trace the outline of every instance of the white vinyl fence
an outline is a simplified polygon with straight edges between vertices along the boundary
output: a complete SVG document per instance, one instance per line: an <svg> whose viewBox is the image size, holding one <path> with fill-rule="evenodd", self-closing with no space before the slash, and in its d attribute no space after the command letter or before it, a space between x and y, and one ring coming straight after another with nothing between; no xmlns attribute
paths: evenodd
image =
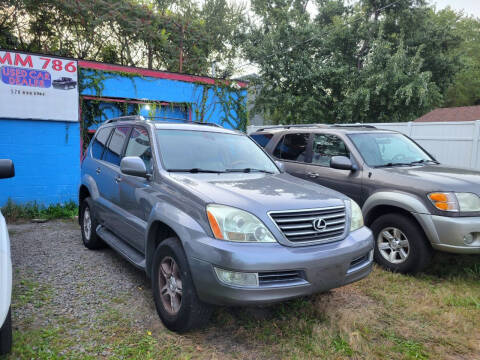
<svg viewBox="0 0 480 360"><path fill-rule="evenodd" d="M429 152L439 161L443 164L463 168L470 168L480 170L480 151L479 147L480 127L480 120L475 121L459 122L416 122L394 123L373 123L367 124L382 129L398 131L407 135L416 141ZM247 132L250 133L263 126L249 126Z"/></svg>

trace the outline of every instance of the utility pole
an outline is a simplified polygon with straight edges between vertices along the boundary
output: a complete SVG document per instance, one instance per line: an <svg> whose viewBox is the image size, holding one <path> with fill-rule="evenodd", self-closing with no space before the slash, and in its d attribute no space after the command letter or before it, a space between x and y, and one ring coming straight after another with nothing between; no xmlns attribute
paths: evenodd
<svg viewBox="0 0 480 360"><path fill-rule="evenodd" d="M179 63L179 72L182 73L183 67L183 46L184 30L184 26L182 23L181 28L181 33L180 46Z"/></svg>
<svg viewBox="0 0 480 360"><path fill-rule="evenodd" d="M214 61L212 62L211 71L211 75L214 79L216 76L216 62Z"/></svg>

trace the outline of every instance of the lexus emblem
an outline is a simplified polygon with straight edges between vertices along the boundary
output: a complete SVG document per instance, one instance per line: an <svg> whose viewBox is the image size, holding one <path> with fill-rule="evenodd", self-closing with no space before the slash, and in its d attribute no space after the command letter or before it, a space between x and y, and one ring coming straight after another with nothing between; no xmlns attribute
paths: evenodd
<svg viewBox="0 0 480 360"><path fill-rule="evenodd" d="M314 219L312 222L313 228L318 232L322 232L326 229L327 225L326 221L322 218L319 217L319 218Z"/></svg>

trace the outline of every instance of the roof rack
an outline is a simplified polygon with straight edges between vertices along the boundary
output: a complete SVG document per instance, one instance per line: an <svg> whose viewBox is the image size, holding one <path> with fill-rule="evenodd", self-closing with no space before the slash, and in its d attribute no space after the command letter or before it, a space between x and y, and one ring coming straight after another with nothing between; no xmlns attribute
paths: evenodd
<svg viewBox="0 0 480 360"><path fill-rule="evenodd" d="M146 117L139 115L132 115L128 116L125 116L109 119L104 122L104 124L106 124L121 121L146 121ZM183 124L190 124L201 125L219 127L223 127L219 125L214 123L213 123L194 121L190 121L186 120L178 123ZM156 121L154 122L169 123L173 123L170 121Z"/></svg>
<svg viewBox="0 0 480 360"><path fill-rule="evenodd" d="M359 123L355 123L351 124L334 124L329 127L344 128L356 127L365 128L371 128L376 129L376 127L372 125L365 124Z"/></svg>
<svg viewBox="0 0 480 360"><path fill-rule="evenodd" d="M143 116L139 115L133 115L129 116L125 116L109 119L104 122L104 124L121 121L145 121L145 119Z"/></svg>
<svg viewBox="0 0 480 360"><path fill-rule="evenodd" d="M186 122L184 123L189 124L202 125L207 126L220 127L220 128L223 126L218 125L220 124L205 122L194 121L192 122Z"/></svg>
<svg viewBox="0 0 480 360"><path fill-rule="evenodd" d="M294 128L302 128L321 127L325 127L325 125L321 124L295 124L291 125L277 125L267 126L254 130L257 131L262 131L270 129L276 129L281 128L285 129Z"/></svg>

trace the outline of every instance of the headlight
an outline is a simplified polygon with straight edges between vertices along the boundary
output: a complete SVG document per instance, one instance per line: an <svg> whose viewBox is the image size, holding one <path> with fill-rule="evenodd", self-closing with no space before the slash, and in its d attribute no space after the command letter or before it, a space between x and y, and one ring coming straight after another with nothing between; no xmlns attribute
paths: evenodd
<svg viewBox="0 0 480 360"><path fill-rule="evenodd" d="M460 193L447 192L443 193L432 193L428 194L428 197L434 206L438 209L443 211L460 212L469 212L480 211L480 198L476 194L470 193Z"/></svg>
<svg viewBox="0 0 480 360"><path fill-rule="evenodd" d="M460 210L462 212L469 212L480 211L480 199L476 194L470 193L455 193L456 196L459 204Z"/></svg>
<svg viewBox="0 0 480 360"><path fill-rule="evenodd" d="M350 200L351 204L351 218L350 231L353 231L358 229L364 226L363 217L362 211L358 204L353 200Z"/></svg>
<svg viewBox="0 0 480 360"><path fill-rule="evenodd" d="M207 205L207 216L213 233L216 239L243 242L276 242L275 238L262 222L256 217L248 212L231 207L222 205L210 204L212 205Z"/></svg>

